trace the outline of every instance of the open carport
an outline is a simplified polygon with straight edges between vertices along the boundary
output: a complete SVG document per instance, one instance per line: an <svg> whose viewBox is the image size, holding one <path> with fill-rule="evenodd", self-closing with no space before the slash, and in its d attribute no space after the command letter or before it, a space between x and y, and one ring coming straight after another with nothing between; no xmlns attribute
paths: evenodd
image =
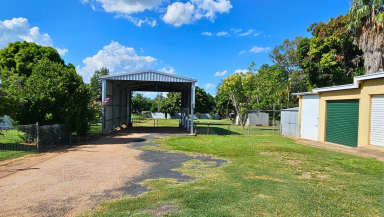
<svg viewBox="0 0 384 217"><path fill-rule="evenodd" d="M181 127L192 133L193 135L193 119L188 117L193 117L195 105L195 87L197 80L193 79L160 72L151 70L133 72L109 75L101 77L102 83L102 100L109 98L107 105L103 109L102 114L102 133L105 134L110 131L114 131L118 127L125 125L128 127L132 127L132 100L131 102L132 92L136 91L157 92L181 92Z"/></svg>

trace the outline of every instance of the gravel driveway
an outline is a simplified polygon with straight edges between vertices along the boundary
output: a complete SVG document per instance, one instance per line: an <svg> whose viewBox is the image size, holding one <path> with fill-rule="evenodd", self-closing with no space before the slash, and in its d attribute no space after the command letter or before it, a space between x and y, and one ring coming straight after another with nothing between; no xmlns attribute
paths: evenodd
<svg viewBox="0 0 384 217"><path fill-rule="evenodd" d="M123 188L126 182L140 175L150 168L151 164L138 159L143 151L126 148L127 144L136 141L141 141L140 137L147 136L144 134L117 134L113 136L103 137L97 141L87 145L83 145L59 152L55 152L29 156L19 159L4 162L0 164L0 216L72 216L80 212L94 207L104 200L116 198L125 194Z"/></svg>
<svg viewBox="0 0 384 217"><path fill-rule="evenodd" d="M86 210L94 208L102 201L113 199L126 195L136 196L150 190L140 184L146 179L173 178L181 182L190 181L194 179L171 169L182 167L182 163L192 159L204 161L216 161L218 166L222 165L226 160L213 159L208 156L191 156L180 153L174 153L150 150L137 150L136 148L143 146L158 146L147 141L165 136L187 136L186 132L174 129L173 132L168 130L153 129L152 133L148 134L142 133L152 130L135 128L129 131L122 131L109 136L103 136L97 141L65 150L29 156L0 163L0 216L73 216Z"/></svg>

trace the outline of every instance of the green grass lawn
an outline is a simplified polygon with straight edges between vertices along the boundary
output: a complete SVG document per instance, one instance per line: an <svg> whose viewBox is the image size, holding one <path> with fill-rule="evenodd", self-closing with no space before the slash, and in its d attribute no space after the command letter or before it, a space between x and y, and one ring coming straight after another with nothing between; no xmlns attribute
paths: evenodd
<svg viewBox="0 0 384 217"><path fill-rule="evenodd" d="M22 138L26 135L24 134L26 133L15 130L6 130L8 131L3 130L2 132L1 130L0 141L0 161L12 159L24 156L30 154L31 154L37 153L36 144L35 146L32 142L28 144Z"/></svg>
<svg viewBox="0 0 384 217"><path fill-rule="evenodd" d="M102 132L102 123L97 123L95 124L91 124L90 129L90 133L93 134L99 133L100 135Z"/></svg>
<svg viewBox="0 0 384 217"><path fill-rule="evenodd" d="M248 126L244 126L243 130L242 128L241 130L241 126L231 124L231 121L221 120L200 119L196 121L197 125L197 134L200 135L207 135L208 131L208 123L209 125L209 134L222 135L248 135ZM279 135L280 133L280 127L276 126L275 128L271 127L251 126L250 127L250 135L265 135L263 134Z"/></svg>
<svg viewBox="0 0 384 217"><path fill-rule="evenodd" d="M133 126L136 127L179 127L179 119L145 119L145 120L134 122Z"/></svg>
<svg viewBox="0 0 384 217"><path fill-rule="evenodd" d="M183 167L177 170L186 175L198 178L195 182L187 183L179 183L175 180L169 179L147 180L141 184L155 190L136 197L126 197L104 202L96 208L84 215L97 216L151 216L148 212L160 210L165 207L171 207L172 213L167 216L382 216L383 208L383 163L376 160L333 151L295 144L294 140L278 136L209 136L187 137L172 137L159 141L162 147L145 147L145 149L157 149L181 152L190 154L197 153L214 155L229 161L224 166L217 168L211 168L211 163L205 163L194 160L185 163Z"/></svg>

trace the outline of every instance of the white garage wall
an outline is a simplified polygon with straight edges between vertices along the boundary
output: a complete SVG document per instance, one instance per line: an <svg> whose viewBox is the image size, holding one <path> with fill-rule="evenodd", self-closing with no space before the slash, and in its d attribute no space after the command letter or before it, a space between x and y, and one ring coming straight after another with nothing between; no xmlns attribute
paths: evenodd
<svg viewBox="0 0 384 217"><path fill-rule="evenodd" d="M318 128L319 106L319 95L310 95L308 96L303 96L302 98L302 102L301 123L301 138L316 141L318 141Z"/></svg>
<svg viewBox="0 0 384 217"><path fill-rule="evenodd" d="M380 146L384 147L384 95L380 95L378 96L372 96L371 117L371 121L370 144L373 145Z"/></svg>

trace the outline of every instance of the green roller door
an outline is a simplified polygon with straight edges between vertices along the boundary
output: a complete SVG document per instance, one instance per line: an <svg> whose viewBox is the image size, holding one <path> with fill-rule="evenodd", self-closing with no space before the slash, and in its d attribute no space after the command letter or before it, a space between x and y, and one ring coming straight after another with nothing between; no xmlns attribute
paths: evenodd
<svg viewBox="0 0 384 217"><path fill-rule="evenodd" d="M340 144L353 147L357 147L358 139L358 132L359 110L359 100L344 100L342 101L327 101L327 111L326 134L326 141L328 142Z"/></svg>

